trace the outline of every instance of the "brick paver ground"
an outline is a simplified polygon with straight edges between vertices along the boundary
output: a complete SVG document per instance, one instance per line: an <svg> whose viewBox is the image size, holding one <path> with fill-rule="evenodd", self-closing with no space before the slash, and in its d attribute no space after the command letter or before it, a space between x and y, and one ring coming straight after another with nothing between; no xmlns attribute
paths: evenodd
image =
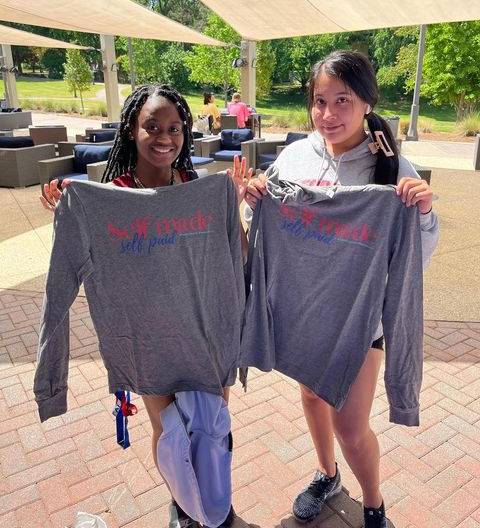
<svg viewBox="0 0 480 528"><path fill-rule="evenodd" d="M138 398L139 414L131 420L132 447L124 452L116 446L111 398L106 389L106 373L98 353L97 341L84 298L77 299L71 311L71 357L69 377L69 412L39 425L32 390L41 294L8 290L0 292L0 526L7 528L62 528L72 525L77 510L100 514L111 528L162 528L166 526L169 493L153 464L150 452L150 428L147 415ZM387 422L388 407L383 382L379 381L373 410L372 425L380 439L382 488L392 523L396 528L480 528L480 323L428 321L425 327L425 370L422 394L422 425L418 428L399 427ZM298 390L295 383L278 374L253 372L247 394L235 386L230 401L235 443L233 471L234 505L242 520L253 526L295 528L290 512L292 499L310 479L315 468L316 459L301 408ZM336 498L313 525L325 528L357 528L361 526L361 507L345 493ZM360 497L359 487L338 451L344 486L354 500Z"/></svg>

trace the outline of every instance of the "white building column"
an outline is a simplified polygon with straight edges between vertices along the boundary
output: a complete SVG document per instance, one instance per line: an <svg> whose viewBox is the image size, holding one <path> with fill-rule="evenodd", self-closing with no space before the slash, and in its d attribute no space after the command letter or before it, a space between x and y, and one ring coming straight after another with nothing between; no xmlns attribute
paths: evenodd
<svg viewBox="0 0 480 528"><path fill-rule="evenodd" d="M10 45L2 44L1 48L2 48L3 65L7 71L2 72L2 76L4 81L5 91L8 107L19 107L19 103L16 86L16 81L15 74L13 70L14 67L12 54Z"/></svg>
<svg viewBox="0 0 480 528"><path fill-rule="evenodd" d="M114 36L110 35L100 35L101 50L102 56L102 68L104 76L108 118L109 122L115 122L120 120L120 106L118 88L117 68L114 41Z"/></svg>
<svg viewBox="0 0 480 528"><path fill-rule="evenodd" d="M241 50L241 58L245 60L245 65L241 67L241 89L242 101L251 106L256 107L256 42L252 41L242 40L240 48Z"/></svg>

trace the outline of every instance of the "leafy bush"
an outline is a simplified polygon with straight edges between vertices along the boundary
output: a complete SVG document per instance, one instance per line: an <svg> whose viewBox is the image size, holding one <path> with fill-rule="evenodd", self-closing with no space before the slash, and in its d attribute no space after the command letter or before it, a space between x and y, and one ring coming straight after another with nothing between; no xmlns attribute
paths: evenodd
<svg viewBox="0 0 480 528"><path fill-rule="evenodd" d="M20 101L20 106L25 109L56 113L80 113L80 110L78 102L65 100L65 101L60 100L22 99Z"/></svg>
<svg viewBox="0 0 480 528"><path fill-rule="evenodd" d="M274 115L272 118L272 125L276 127L290 129L294 129L304 131L310 131L310 125L306 111L302 111L298 112L290 112L287 114Z"/></svg>
<svg viewBox="0 0 480 528"><path fill-rule="evenodd" d="M478 112L476 113L472 113L466 116L464 119L457 123L457 127L462 134L466 136L474 136L480 133L480 113Z"/></svg>

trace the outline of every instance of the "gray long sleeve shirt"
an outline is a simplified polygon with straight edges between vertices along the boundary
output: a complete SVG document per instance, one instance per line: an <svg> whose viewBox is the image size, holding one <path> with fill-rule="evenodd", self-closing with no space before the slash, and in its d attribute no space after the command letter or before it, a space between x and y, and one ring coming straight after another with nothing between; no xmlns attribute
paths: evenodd
<svg viewBox="0 0 480 528"><path fill-rule="evenodd" d="M69 351L69 309L83 282L93 322L99 338L100 353L108 372L109 391L130 390L139 394L170 394L180 391L196 390L222 394L222 387L234 384L238 361L245 292L241 251L238 210L234 185L226 175L215 175L176 186L151 189L129 189L84 182L73 182L63 194L55 213L53 246L41 321L37 368L34 383L34 390L41 420L66 412L66 401Z"/></svg>
<svg viewBox="0 0 480 528"><path fill-rule="evenodd" d="M281 182L274 171L267 185L269 193L256 207L252 223L249 242L250 290L245 313L246 321L242 338L241 363L243 367L253 366L265 371L275 369L307 386L336 409L341 409L374 339L378 321L382 320L386 343L385 385L390 405L390 421L407 425L418 425L423 356L422 256L418 209L404 207L391 186L304 187L293 182Z"/></svg>

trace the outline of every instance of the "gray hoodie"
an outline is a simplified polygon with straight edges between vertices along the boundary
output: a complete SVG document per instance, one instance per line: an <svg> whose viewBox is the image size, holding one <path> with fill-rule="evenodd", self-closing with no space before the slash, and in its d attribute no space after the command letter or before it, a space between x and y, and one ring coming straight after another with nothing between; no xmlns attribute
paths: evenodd
<svg viewBox="0 0 480 528"><path fill-rule="evenodd" d="M275 168L267 184L269 194L257 205L251 227L247 273L250 289L245 312L245 323L242 339L242 367L254 366L266 371L275 369L307 386L336 409L341 409L375 336L378 321L382 319L386 342L385 384L390 406L390 421L407 425L419 425L419 397L422 375L423 350L422 261L418 209L404 207L391 186L368 185L364 186L304 187L299 184L279 181Z"/></svg>
<svg viewBox="0 0 480 528"><path fill-rule="evenodd" d="M376 161L376 157L369 149L368 144L372 141L370 137L356 147L339 156L331 157L325 146L324 140L318 132L313 132L307 138L294 142L283 150L267 173L267 177L275 167L278 171L278 179L286 181L297 182L304 186L325 187L336 185L352 186L372 184ZM420 224L422 247L422 260L424 269L428 266L439 239L439 225L437 216L433 211L427 214L420 214ZM404 156L399 156L399 168L398 181L403 177L409 177L420 178L410 162ZM383 332L380 322L374 335L374 339L381 337ZM247 206L245 212L245 219L250 222L253 214Z"/></svg>
<svg viewBox="0 0 480 528"><path fill-rule="evenodd" d="M41 420L66 412L69 347L69 309L83 282L93 322L99 339L100 353L107 369L110 391L130 390L138 394L164 395L193 389L222 395L222 387L235 383L245 294L236 191L231 179L224 175L214 175L177 186L148 189L130 189L85 182L73 182L63 194L55 212L53 246L41 321L37 368L34 383L34 390Z"/></svg>

